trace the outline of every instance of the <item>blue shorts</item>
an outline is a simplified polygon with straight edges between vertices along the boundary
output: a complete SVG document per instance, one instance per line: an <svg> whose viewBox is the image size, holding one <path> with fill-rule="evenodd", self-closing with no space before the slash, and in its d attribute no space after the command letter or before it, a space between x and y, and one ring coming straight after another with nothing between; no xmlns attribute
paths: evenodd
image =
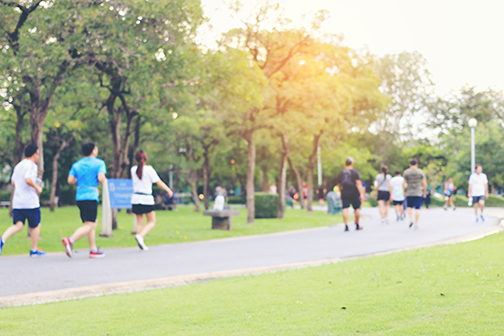
<svg viewBox="0 0 504 336"><path fill-rule="evenodd" d="M482 201L484 202L485 200L485 196L472 196L472 200L473 204L480 203L478 202Z"/></svg>
<svg viewBox="0 0 504 336"><path fill-rule="evenodd" d="M407 196L406 200L407 202L407 207L410 208L420 209L422 204L423 198L424 197L418 196Z"/></svg>
<svg viewBox="0 0 504 336"><path fill-rule="evenodd" d="M40 208L36 208L32 209L13 209L13 224L15 224L20 221L25 225L25 220L27 220L30 228L35 228L40 224L41 220L41 215Z"/></svg>

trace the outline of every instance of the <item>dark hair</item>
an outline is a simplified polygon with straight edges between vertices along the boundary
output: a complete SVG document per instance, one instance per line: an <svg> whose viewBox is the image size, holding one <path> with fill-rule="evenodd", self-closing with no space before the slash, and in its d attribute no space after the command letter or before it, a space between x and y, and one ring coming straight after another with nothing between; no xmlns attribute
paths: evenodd
<svg viewBox="0 0 504 336"><path fill-rule="evenodd" d="M139 150L135 155L135 158L138 163L136 174L140 180L141 179L142 179L143 172L143 168L147 160L147 156L145 152L143 150Z"/></svg>
<svg viewBox="0 0 504 336"><path fill-rule="evenodd" d="M385 178L388 172L388 167L386 166L382 166L381 169L382 174L383 172L383 174Z"/></svg>
<svg viewBox="0 0 504 336"><path fill-rule="evenodd" d="M394 173L394 175L400 175L400 171L398 170L397 169Z"/></svg>
<svg viewBox="0 0 504 336"><path fill-rule="evenodd" d="M418 164L418 161L415 159L411 159L410 161L410 165L414 165L413 166Z"/></svg>
<svg viewBox="0 0 504 336"><path fill-rule="evenodd" d="M91 155L95 147L95 146L94 142L85 142L82 146L82 153L86 156L87 156Z"/></svg>
<svg viewBox="0 0 504 336"><path fill-rule="evenodd" d="M475 170L476 169L480 167L482 167L482 165L480 164L476 164L475 166Z"/></svg>
<svg viewBox="0 0 504 336"><path fill-rule="evenodd" d="M26 146L24 150L24 154L26 158L30 158L31 157L37 152L38 148L36 145L30 144Z"/></svg>
<svg viewBox="0 0 504 336"><path fill-rule="evenodd" d="M348 157L345 161L345 165L348 166L352 165L354 161L355 160L351 157Z"/></svg>

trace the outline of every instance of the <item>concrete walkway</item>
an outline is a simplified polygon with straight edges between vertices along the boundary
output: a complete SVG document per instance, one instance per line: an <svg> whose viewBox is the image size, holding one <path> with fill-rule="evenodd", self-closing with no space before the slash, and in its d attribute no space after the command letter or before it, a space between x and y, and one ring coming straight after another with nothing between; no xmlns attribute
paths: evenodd
<svg viewBox="0 0 504 336"><path fill-rule="evenodd" d="M356 232L351 224L351 232L343 232L342 225L290 232L188 243L152 246L145 252L135 248L114 248L104 249L107 255L105 259L88 259L88 251L76 251L74 258L70 259L63 253L50 253L44 258L31 258L24 256L0 257L0 306L36 303L78 297L159 287L237 275L320 264L324 261L334 262L344 258L363 256L390 251L420 247L473 237L496 232L503 228L499 224L504 215L504 209L486 209L486 222L475 223L473 212L469 209L458 209L454 212L440 209L422 210L419 230L409 229L407 220L396 222L392 210L388 225L381 225L377 208L367 208L362 211L370 219L361 224L365 230ZM125 287L120 284L131 284Z"/></svg>

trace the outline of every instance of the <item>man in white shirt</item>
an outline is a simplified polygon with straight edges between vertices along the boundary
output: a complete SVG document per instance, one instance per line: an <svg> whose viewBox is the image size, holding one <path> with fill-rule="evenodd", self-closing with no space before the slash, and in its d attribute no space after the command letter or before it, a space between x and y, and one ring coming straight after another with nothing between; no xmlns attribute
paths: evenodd
<svg viewBox="0 0 504 336"><path fill-rule="evenodd" d="M483 212L485 204L485 199L488 199L488 180L486 174L484 174L482 166L478 164L475 169L475 173L471 174L469 181L468 196L472 198L472 202L474 206L476 218L476 223L480 219L484 222ZM480 215L478 218L478 206L480 209Z"/></svg>
<svg viewBox="0 0 504 336"><path fill-rule="evenodd" d="M31 230L31 236L32 244L30 252L30 257L39 257L47 254L41 251L37 246L40 233L40 219L41 221L39 196L42 191L42 187L36 183L38 169L37 164L39 157L39 151L36 145L28 145L24 150L25 158L15 166L11 180L11 183L14 188L13 205L13 225L6 230L0 239L0 255L4 244L8 238L22 230L26 220Z"/></svg>
<svg viewBox="0 0 504 336"><path fill-rule="evenodd" d="M404 192L404 178L401 176L400 171L395 171L394 176L389 182L390 194L392 195L393 205L394 205L397 218L397 221L405 219L405 213L403 205L405 199Z"/></svg>

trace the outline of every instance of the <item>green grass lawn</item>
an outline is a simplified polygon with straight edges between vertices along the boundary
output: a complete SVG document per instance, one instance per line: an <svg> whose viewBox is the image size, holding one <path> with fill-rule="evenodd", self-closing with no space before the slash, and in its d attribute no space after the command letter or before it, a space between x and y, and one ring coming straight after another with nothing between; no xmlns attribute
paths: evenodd
<svg viewBox="0 0 504 336"><path fill-rule="evenodd" d="M179 287L32 306L0 309L0 334L5 335L198 335L460 335L500 335L504 329L502 314L504 308L504 232L476 241L348 261L326 266L215 281Z"/></svg>
<svg viewBox="0 0 504 336"><path fill-rule="evenodd" d="M287 209L284 220L272 219L256 219L253 225L246 224L246 209L241 208L241 214L233 218L232 231L211 230L211 217L194 212L192 207L179 207L178 212L164 211L156 211L157 225L145 239L146 245L153 245L231 237L269 233L325 226L341 223L342 219L341 215L329 215L323 212L317 211L311 213L301 210ZM50 252L62 251L61 238L72 234L75 229L81 225L78 207L64 207L56 209L52 214L48 208L42 208L42 222L41 232L42 238L39 242L39 246L42 250ZM128 215L124 210L118 213L118 229L113 232L115 236L111 238L97 237L97 245L104 248L111 247L118 247L137 246L131 232L133 228L133 215ZM2 256L28 253L30 246L30 242L26 237L26 229L9 239L3 249ZM12 222L7 209L0 209L0 215L3 219L0 223L0 234L4 232ZM75 249L88 248L87 240L83 239L75 243ZM101 210L99 210L97 235L101 232Z"/></svg>

